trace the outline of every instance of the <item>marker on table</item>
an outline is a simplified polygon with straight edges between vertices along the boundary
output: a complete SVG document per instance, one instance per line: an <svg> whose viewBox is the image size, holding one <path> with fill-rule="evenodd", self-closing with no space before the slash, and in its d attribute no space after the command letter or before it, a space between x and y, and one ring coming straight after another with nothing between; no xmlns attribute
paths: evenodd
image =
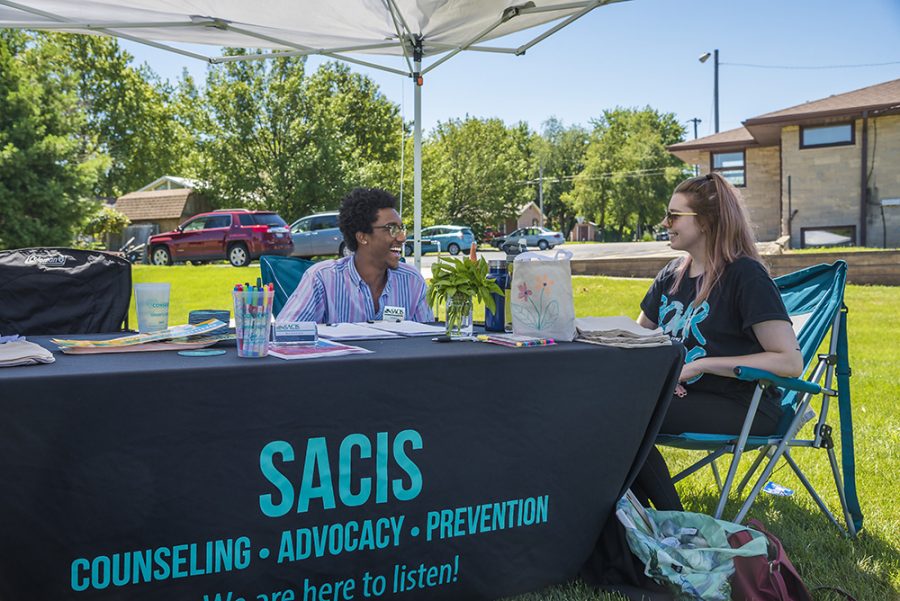
<svg viewBox="0 0 900 601"><path fill-rule="evenodd" d="M542 340L537 340L520 342L516 342L516 347L521 347L542 346L555 344L555 339L540 339Z"/></svg>

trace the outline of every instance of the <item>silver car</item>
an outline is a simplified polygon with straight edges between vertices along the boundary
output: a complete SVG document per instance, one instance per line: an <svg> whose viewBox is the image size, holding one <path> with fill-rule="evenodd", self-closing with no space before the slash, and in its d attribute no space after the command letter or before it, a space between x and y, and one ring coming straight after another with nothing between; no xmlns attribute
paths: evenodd
<svg viewBox="0 0 900 601"><path fill-rule="evenodd" d="M502 238L494 240L494 244L499 248L506 250L505 245L516 245L522 240L524 240L525 245L531 247L537 246L541 250L545 250L550 249L565 242L565 238L562 233L553 231L546 228L535 226L530 227L521 228Z"/></svg>
<svg viewBox="0 0 900 601"><path fill-rule="evenodd" d="M306 257L329 255L345 256L351 254L344 242L343 237L338 225L338 212L334 211L315 214L301 218L291 224L290 229L293 246L292 256Z"/></svg>

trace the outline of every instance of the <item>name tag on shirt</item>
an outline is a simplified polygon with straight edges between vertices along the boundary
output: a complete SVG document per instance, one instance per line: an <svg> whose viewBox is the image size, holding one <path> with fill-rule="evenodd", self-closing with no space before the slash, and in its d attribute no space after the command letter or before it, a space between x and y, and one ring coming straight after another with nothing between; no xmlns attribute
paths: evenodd
<svg viewBox="0 0 900 601"><path fill-rule="evenodd" d="M406 312L404 307L394 306L385 306L382 315L383 321L394 322L400 322L404 321Z"/></svg>

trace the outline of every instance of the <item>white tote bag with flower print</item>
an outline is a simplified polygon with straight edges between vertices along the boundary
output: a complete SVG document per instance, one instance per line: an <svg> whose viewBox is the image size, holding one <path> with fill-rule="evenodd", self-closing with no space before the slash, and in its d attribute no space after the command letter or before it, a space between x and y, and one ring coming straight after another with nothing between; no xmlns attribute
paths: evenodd
<svg viewBox="0 0 900 601"><path fill-rule="evenodd" d="M513 330L514 334L544 338L551 338L558 341L573 341L576 335L570 261L573 256L570 251L559 249L552 258L533 252L522 253L515 258L511 291L511 305Z"/></svg>

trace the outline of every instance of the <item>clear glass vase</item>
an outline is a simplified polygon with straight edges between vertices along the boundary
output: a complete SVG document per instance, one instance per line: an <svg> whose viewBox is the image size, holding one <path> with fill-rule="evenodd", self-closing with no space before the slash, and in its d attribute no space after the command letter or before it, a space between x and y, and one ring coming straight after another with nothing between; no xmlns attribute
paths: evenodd
<svg viewBox="0 0 900 601"><path fill-rule="evenodd" d="M471 296L458 294L447 298L446 311L446 335L453 337L466 337L473 335L473 300Z"/></svg>

